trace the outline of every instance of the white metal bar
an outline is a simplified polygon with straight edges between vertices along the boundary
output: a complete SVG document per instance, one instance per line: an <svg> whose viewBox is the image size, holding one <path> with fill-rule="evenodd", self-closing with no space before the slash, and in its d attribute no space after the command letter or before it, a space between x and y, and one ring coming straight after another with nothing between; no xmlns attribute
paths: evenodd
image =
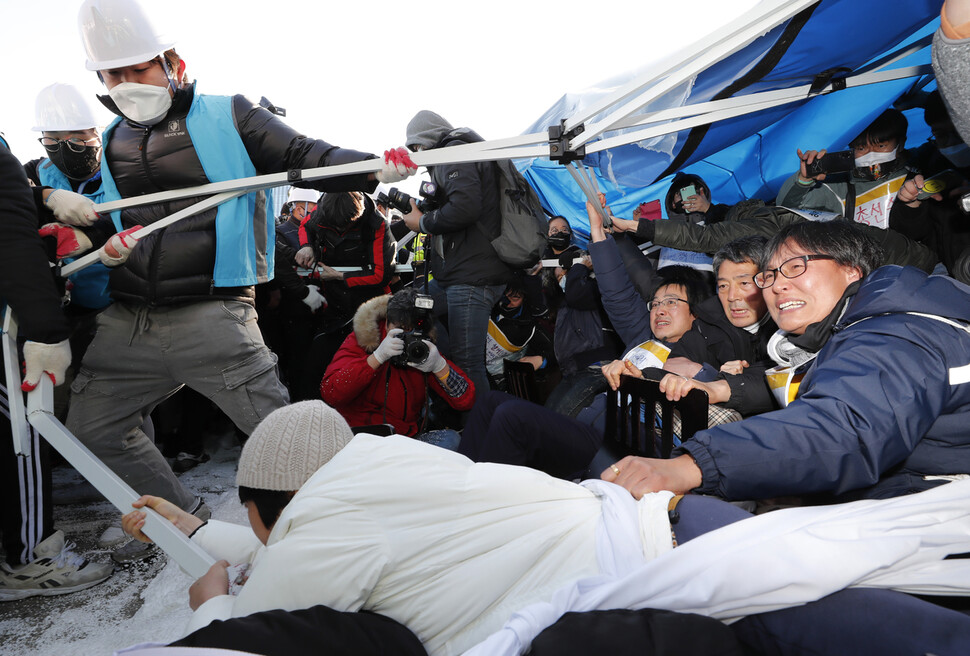
<svg viewBox="0 0 970 656"><path fill-rule="evenodd" d="M133 489L112 471L57 420L53 413L53 384L47 376L42 376L39 386L28 394L27 412L29 421L44 437L71 465L121 512L126 513L132 510L131 504L140 497ZM197 578L205 574L215 561L211 556L190 540L170 522L146 507L146 521L143 531L191 576Z"/></svg>
<svg viewBox="0 0 970 656"><path fill-rule="evenodd" d="M18 325L12 310L9 306L5 309L2 332L2 344L11 428L15 454L29 456L31 452L31 444L27 419L21 388L22 382L18 346L17 348Z"/></svg>
<svg viewBox="0 0 970 656"><path fill-rule="evenodd" d="M138 240L155 231L166 227L177 221L213 208L226 201L245 194L244 189L217 194L185 208L147 226L146 226L132 234ZM99 261L98 252L94 251L79 258L62 268L60 275L66 277Z"/></svg>
<svg viewBox="0 0 970 656"><path fill-rule="evenodd" d="M766 101L751 103L704 103L710 106L720 106L724 109L711 111L688 118L611 137L605 138L587 146L587 153L592 153L674 132L762 110L805 99L810 84L787 90L752 94L751 98L763 96ZM916 77L932 73L932 66L924 65L871 73L846 80L846 88L850 88L911 77ZM652 124L657 120L649 116L636 123Z"/></svg>
<svg viewBox="0 0 970 656"><path fill-rule="evenodd" d="M480 142L411 154L412 160L419 166L548 156L548 145L499 147L503 144L548 142L548 135L533 134L490 142ZM238 192L247 193L258 190L290 184L287 172L282 172L219 182L176 190L172 190L132 197L95 205L95 210L101 214L132 207L227 192ZM375 172L381 169L381 159L372 159L359 162L301 170L301 181L311 181L340 176Z"/></svg>
<svg viewBox="0 0 970 656"><path fill-rule="evenodd" d="M626 103L602 120L587 126L584 132L570 142L570 149L575 149L595 138L614 123L723 58L748 44L811 5L816 4L818 0L775 0L771 2L764 1L727 25L720 32L675 53L664 59L652 68L611 95L584 109L566 121L565 127L567 131L608 109L617 105L636 95L634 100Z"/></svg>
<svg viewBox="0 0 970 656"><path fill-rule="evenodd" d="M615 129L624 129L686 117L707 114L726 109L749 106L757 106L752 111L759 111L767 107L803 100L807 97L812 85L806 84L795 87L751 94L662 110L649 114L629 117L616 125ZM890 70L865 73L846 78L846 88L850 88L910 77L914 77L933 73L929 64ZM820 92L825 94L833 91L831 83Z"/></svg>

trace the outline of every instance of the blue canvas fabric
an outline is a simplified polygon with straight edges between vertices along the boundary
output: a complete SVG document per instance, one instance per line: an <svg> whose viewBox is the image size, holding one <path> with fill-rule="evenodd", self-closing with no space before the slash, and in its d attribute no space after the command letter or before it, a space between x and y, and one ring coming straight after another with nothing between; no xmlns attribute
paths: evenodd
<svg viewBox="0 0 970 656"><path fill-rule="evenodd" d="M773 199L782 183L797 169L796 148L840 150L881 112L917 84L914 78L843 90L642 142L591 154L583 162L591 168L617 216L629 217L640 202L663 198L676 170L698 174L709 184L714 202L732 204L746 198ZM901 45L931 34L939 24L940 2L927 0L823 0L699 74L689 87L677 87L648 105L637 113L807 84L825 70L844 66L855 72ZM584 208L585 198L563 166L542 158L517 163L537 191L546 209L569 218L576 232L588 235ZM636 77L641 71L633 71L597 85L594 93L565 95L528 128L525 133L541 132ZM930 135L919 108L905 112L910 122L908 145L914 146ZM929 45L891 65L889 69L930 63Z"/></svg>

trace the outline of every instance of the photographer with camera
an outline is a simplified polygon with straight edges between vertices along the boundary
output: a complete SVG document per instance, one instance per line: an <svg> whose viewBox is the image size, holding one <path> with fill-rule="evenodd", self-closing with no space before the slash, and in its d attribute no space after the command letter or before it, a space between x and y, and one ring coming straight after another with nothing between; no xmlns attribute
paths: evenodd
<svg viewBox="0 0 970 656"><path fill-rule="evenodd" d="M429 167L436 188L437 209L423 209L414 201L404 219L410 229L431 235L431 270L434 276L429 289L435 300L436 315L447 314L450 353L479 390L488 390L484 348L491 309L502 295L512 275L512 269L500 259L490 242L501 230L497 170L492 161ZM406 145L414 152L483 141L480 136L468 128L453 128L450 123L434 112L422 110L407 125Z"/></svg>
<svg viewBox="0 0 970 656"><path fill-rule="evenodd" d="M435 344L434 320L431 299L410 287L394 294L372 299L360 306L353 319L353 331L344 341L327 369L320 386L321 398L341 413L351 426L390 424L397 433L454 450L461 437L453 430L424 431L422 408L427 408L429 389L459 412L469 411L475 402L475 387L464 373L440 354Z"/></svg>

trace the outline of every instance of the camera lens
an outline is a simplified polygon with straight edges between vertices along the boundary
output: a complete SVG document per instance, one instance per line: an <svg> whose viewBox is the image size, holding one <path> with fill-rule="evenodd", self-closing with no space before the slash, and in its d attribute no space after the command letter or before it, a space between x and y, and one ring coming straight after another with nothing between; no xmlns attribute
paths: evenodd
<svg viewBox="0 0 970 656"><path fill-rule="evenodd" d="M430 350L427 344L420 340L416 340L408 343L405 348L405 352L408 364L422 364L427 361L430 354Z"/></svg>

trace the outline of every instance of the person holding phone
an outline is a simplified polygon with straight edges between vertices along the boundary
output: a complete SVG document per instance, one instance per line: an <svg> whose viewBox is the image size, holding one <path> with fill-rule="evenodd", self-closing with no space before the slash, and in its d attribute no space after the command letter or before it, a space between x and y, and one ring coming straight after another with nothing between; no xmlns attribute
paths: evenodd
<svg viewBox="0 0 970 656"><path fill-rule="evenodd" d="M849 151L828 154L825 150L797 150L799 161L799 171L783 184L776 199L776 205L795 210L815 210L843 216L856 222L884 229L889 227L891 212L898 193L904 202L911 202L915 198L901 191L911 174L902 155L909 123L900 111L889 107L849 143Z"/></svg>

